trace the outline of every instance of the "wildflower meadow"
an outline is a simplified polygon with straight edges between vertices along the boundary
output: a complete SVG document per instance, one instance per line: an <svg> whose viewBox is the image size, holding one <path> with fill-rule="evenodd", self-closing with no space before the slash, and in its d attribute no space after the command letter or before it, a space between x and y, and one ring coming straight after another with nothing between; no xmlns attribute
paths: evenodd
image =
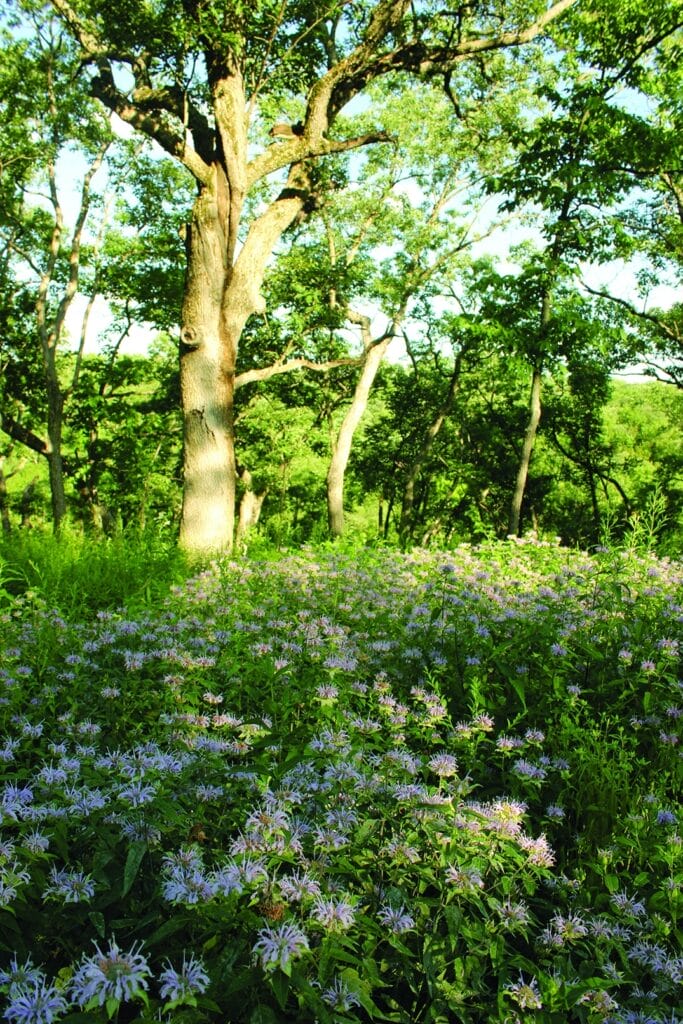
<svg viewBox="0 0 683 1024"><path fill-rule="evenodd" d="M632 550L584 553L533 540L509 541L451 551L305 550L272 558L217 561L169 589L166 597L114 608L102 600L87 613L65 610L38 588L0 589L0 1015L11 1024L114 1021L241 1024L391 1022L675 1024L683 1020L681 764L683 565Z"/></svg>

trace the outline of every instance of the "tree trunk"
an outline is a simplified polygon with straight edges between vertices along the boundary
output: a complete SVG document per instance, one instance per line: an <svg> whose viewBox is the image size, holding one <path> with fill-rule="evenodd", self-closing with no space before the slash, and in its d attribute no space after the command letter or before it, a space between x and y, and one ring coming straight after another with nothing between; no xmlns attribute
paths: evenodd
<svg viewBox="0 0 683 1024"><path fill-rule="evenodd" d="M0 458L0 520L2 527L2 532L8 536L11 532L11 521L9 511L9 504L7 488L7 479L4 472L4 458Z"/></svg>
<svg viewBox="0 0 683 1024"><path fill-rule="evenodd" d="M64 397L58 382L52 378L51 372L48 376L47 391L48 406L47 421L48 447L47 456L53 525L54 531L59 532L61 524L66 514L66 504L62 450L62 438L64 407Z"/></svg>
<svg viewBox="0 0 683 1024"><path fill-rule="evenodd" d="M395 496L393 490L388 500L387 508L385 517L383 537L386 541L389 536L390 524L393 511Z"/></svg>
<svg viewBox="0 0 683 1024"><path fill-rule="evenodd" d="M226 194L228 190L225 174L219 164L214 164L212 180L199 191L187 231L187 266L182 313L180 357L180 385L183 416L183 467L184 481L179 544L188 551L209 552L232 548L235 492L234 417L233 407L236 340L228 338L222 313L229 277L227 238L229 230Z"/></svg>
<svg viewBox="0 0 683 1024"><path fill-rule="evenodd" d="M244 547L249 533L258 523L264 501L268 492L268 487L258 493L253 490L253 481L251 473L246 468L241 471L239 478L245 488L239 506L239 515L236 532L236 545L238 549Z"/></svg>
<svg viewBox="0 0 683 1024"><path fill-rule="evenodd" d="M541 394L542 374L540 364L535 364L533 369L528 421L511 505L508 526L508 535L515 536L519 535L522 504L527 481L531 457L541 418Z"/></svg>
<svg viewBox="0 0 683 1024"><path fill-rule="evenodd" d="M586 470L588 486L591 498L593 516L594 537L599 538L601 529L601 517L598 499L595 475L592 464L589 462Z"/></svg>
<svg viewBox="0 0 683 1024"><path fill-rule="evenodd" d="M340 427L334 445L327 477L327 496L329 532L332 538L341 537L344 531L344 487L345 473L350 455L354 434L366 410L370 391L380 365L394 334L389 333L378 341L366 348L366 355L361 373L354 392L353 398Z"/></svg>
<svg viewBox="0 0 683 1024"><path fill-rule="evenodd" d="M24 487L19 504L19 509L21 517L21 524L22 528L29 528L32 524L32 518L35 510L38 485L38 478L34 478Z"/></svg>
<svg viewBox="0 0 683 1024"><path fill-rule="evenodd" d="M252 225L236 260L234 256L236 229L241 210L221 163L213 164L211 180L201 187L187 232L187 267L182 314L180 353L180 381L183 416L183 496L179 542L187 552L200 555L232 550L235 521L236 473L234 418L235 379L239 340L249 316L265 309L260 289L273 246L301 209L307 181L304 171L294 166L280 197Z"/></svg>

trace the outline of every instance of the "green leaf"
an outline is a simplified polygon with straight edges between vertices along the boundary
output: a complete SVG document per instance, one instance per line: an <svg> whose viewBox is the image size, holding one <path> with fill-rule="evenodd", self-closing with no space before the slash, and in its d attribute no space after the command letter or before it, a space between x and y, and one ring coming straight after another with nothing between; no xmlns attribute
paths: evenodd
<svg viewBox="0 0 683 1024"><path fill-rule="evenodd" d="M132 844L129 848L124 869L122 890L121 894L124 898L132 887L139 871L143 859L147 850L147 844L143 841L139 841Z"/></svg>
<svg viewBox="0 0 683 1024"><path fill-rule="evenodd" d="M100 938L104 938L106 929L105 919L103 914L97 911L93 911L88 914L88 918L91 922Z"/></svg>
<svg viewBox="0 0 683 1024"><path fill-rule="evenodd" d="M111 1019L117 1011L121 1001L113 997L106 999L105 1005L107 1013L108 1018Z"/></svg>
<svg viewBox="0 0 683 1024"><path fill-rule="evenodd" d="M278 1024L278 1018L274 1011L270 1007L262 1006L258 1006L252 1013L249 1019L249 1024Z"/></svg>
<svg viewBox="0 0 683 1024"><path fill-rule="evenodd" d="M281 1009L284 1010L286 1005L290 986L290 979L284 971L280 970L276 970L270 977L271 986Z"/></svg>
<svg viewBox="0 0 683 1024"><path fill-rule="evenodd" d="M463 918L462 912L457 907L449 906L444 909L444 916L447 923L449 935L456 938L459 933Z"/></svg>
<svg viewBox="0 0 683 1024"><path fill-rule="evenodd" d="M187 926L187 921L184 915L179 915L163 923L145 942L145 946L150 946L158 943L181 930Z"/></svg>
<svg viewBox="0 0 683 1024"><path fill-rule="evenodd" d="M509 682L516 694L525 712L527 707L526 702L525 687L523 678L514 674L509 674L508 679Z"/></svg>

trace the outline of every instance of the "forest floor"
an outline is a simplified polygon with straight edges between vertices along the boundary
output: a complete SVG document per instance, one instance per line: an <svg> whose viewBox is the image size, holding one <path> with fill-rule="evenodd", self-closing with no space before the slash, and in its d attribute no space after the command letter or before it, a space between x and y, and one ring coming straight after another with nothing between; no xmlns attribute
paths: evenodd
<svg viewBox="0 0 683 1024"><path fill-rule="evenodd" d="M168 1021L260 1024L357 1021L436 1022L676 1022L683 977L681 795L683 564L631 550L572 551L547 543L521 539L450 551L304 550L262 560L226 558L192 574L154 550L93 550L87 560L4 562L0 600L0 1010L9 1022Z"/></svg>

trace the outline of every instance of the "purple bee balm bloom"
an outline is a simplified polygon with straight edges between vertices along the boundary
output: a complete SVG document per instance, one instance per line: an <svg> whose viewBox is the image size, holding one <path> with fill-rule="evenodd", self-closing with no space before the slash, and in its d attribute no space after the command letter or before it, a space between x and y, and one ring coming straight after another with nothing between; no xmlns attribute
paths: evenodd
<svg viewBox="0 0 683 1024"><path fill-rule="evenodd" d="M63 995L58 992L54 985L48 983L43 979L33 981L29 984L10 988L10 1000L3 1014L4 1018L12 1024L51 1024L61 1016L68 1009L68 1004Z"/></svg>
<svg viewBox="0 0 683 1024"><path fill-rule="evenodd" d="M258 958L263 969L269 971L279 968L284 971L288 971L291 960L302 956L309 948L307 936L296 925L289 923L283 923L273 927L267 926L259 932L259 937L253 948L253 952Z"/></svg>
<svg viewBox="0 0 683 1024"><path fill-rule="evenodd" d="M95 894L95 887L90 877L79 871L71 871L59 870L53 865L51 872L51 882L44 890L43 897L60 899L65 903L89 902Z"/></svg>
<svg viewBox="0 0 683 1024"><path fill-rule="evenodd" d="M147 979L151 973L147 961L134 946L127 952L122 952L112 938L107 952L102 952L95 943L96 954L89 958L84 958L71 981L71 996L81 1006L103 1006L107 1000L115 1000L120 1003L129 1001L141 995L148 987Z"/></svg>
<svg viewBox="0 0 683 1024"><path fill-rule="evenodd" d="M176 971L169 963L159 977L161 998L167 1001L182 1002L195 995L204 993L209 986L209 978L202 961L192 954L188 961L183 955L183 962L180 971Z"/></svg>
<svg viewBox="0 0 683 1024"><path fill-rule="evenodd" d="M212 899L216 891L215 884L208 878L204 876L201 868L190 866L173 865L162 885L163 896L168 902L188 905L202 903Z"/></svg>
<svg viewBox="0 0 683 1024"><path fill-rule="evenodd" d="M317 896L311 910L311 917L324 927L330 930L344 930L350 927L355 919L355 909L353 905L342 897L341 898Z"/></svg>
<svg viewBox="0 0 683 1024"><path fill-rule="evenodd" d="M322 991L321 996L324 1002L335 1010L345 1012L356 1006L360 1005L359 998L348 987L341 977L336 977L332 985L326 989Z"/></svg>
<svg viewBox="0 0 683 1024"><path fill-rule="evenodd" d="M19 965L15 954L7 970L0 970L0 985L7 985L12 989L25 988L36 984L44 980L44 976L42 970L33 964L30 955L23 965Z"/></svg>
<svg viewBox="0 0 683 1024"><path fill-rule="evenodd" d="M457 761L455 757L447 753L439 753L430 758L427 766L437 775L443 778L453 776L457 774Z"/></svg>
<svg viewBox="0 0 683 1024"><path fill-rule="evenodd" d="M380 908L378 913L378 917L382 924L386 925L393 934L401 934L409 931L414 927L415 923L414 919L411 915L407 913L404 907L394 908L387 906Z"/></svg>

